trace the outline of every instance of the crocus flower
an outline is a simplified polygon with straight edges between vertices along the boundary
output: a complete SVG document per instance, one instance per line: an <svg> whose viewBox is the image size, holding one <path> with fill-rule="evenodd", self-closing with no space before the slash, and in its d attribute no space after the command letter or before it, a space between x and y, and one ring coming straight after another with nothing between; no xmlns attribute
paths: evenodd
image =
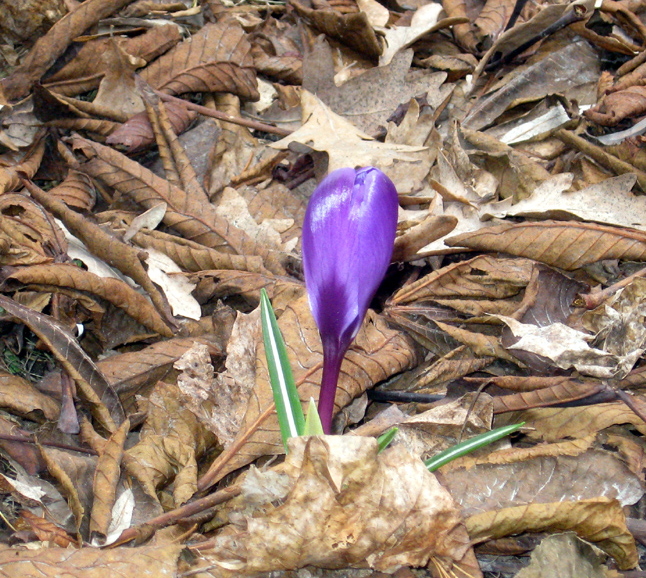
<svg viewBox="0 0 646 578"><path fill-rule="evenodd" d="M346 168L335 170L326 177L315 190L309 202L304 220L302 242L304 272L310 308L319 330L323 347L323 372L319 402L319 413L325 433L330 433L335 395L340 368L344 355L359 329L371 301L384 276L391 259L396 231L398 206L397 190L391 180L377 168L367 167L359 169Z"/></svg>

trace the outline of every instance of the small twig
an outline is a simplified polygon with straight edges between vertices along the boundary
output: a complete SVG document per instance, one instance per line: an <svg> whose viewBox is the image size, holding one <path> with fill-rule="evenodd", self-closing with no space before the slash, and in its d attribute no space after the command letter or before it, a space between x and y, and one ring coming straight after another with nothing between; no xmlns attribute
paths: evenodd
<svg viewBox="0 0 646 578"><path fill-rule="evenodd" d="M159 91L155 90L155 94L163 101L168 102L173 102L181 104L187 108L205 116L208 116L223 121L247 127L256 130L281 136L288 136L293 132L287 129L283 129L263 122L231 116L216 110L196 104L190 102L164 93Z"/></svg>
<svg viewBox="0 0 646 578"><path fill-rule="evenodd" d="M89 454L92 455L99 455L95 451L89 448L83 448L60 443L54 442L46 442L24 436L7 434L0 434L0 440L1 440L19 443L26 443L34 445L38 444L43 446Z"/></svg>
<svg viewBox="0 0 646 578"><path fill-rule="evenodd" d="M241 491L241 486L237 485L233 485L201 498L149 520L138 526L134 526L123 531L119 538L111 547L118 546L136 539L142 529L159 529L176 523L184 519L195 515L206 509L225 502L239 495Z"/></svg>
<svg viewBox="0 0 646 578"><path fill-rule="evenodd" d="M585 307L589 310L594 309L618 291L631 283L634 279L646 276L646 268L644 268L618 282L613 284L602 290L591 293L579 295L584 300Z"/></svg>

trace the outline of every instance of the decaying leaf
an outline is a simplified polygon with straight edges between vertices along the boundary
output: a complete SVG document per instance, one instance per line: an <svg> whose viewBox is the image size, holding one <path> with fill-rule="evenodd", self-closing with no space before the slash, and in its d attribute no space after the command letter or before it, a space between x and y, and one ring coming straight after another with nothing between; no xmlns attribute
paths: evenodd
<svg viewBox="0 0 646 578"><path fill-rule="evenodd" d="M282 475L288 477L288 492L281 505L262 504L259 515L244 514L200 551L207 562L240 575L273 569L296 569L309 564L330 568L365 567L391 572L402 565L424 566L433 555L459 561L464 557L469 547L466 534L449 495L420 461L401 448L393 447L378 455L376 440L357 437L327 437L291 438ZM345 504L356 504L359 509L349 508ZM269 493L262 502L273 500ZM246 506L244 492L240 506Z"/></svg>

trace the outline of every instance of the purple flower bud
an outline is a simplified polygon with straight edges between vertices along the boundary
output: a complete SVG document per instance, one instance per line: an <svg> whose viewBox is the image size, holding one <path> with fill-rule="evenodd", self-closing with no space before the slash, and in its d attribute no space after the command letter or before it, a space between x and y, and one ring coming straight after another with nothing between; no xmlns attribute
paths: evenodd
<svg viewBox="0 0 646 578"><path fill-rule="evenodd" d="M304 272L311 311L319 329L324 353L322 385L319 400L319 412L325 433L330 433L335 394L340 368L345 353L358 331L371 301L384 276L391 259L396 231L398 207L397 191L391 180L377 168L368 167L359 169L345 168L333 171L318 186L310 199L304 220L302 242Z"/></svg>

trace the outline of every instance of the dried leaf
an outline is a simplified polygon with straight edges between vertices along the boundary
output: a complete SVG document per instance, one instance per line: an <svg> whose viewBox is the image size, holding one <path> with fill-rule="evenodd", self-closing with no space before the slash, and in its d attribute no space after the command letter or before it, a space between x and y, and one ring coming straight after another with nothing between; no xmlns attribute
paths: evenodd
<svg viewBox="0 0 646 578"><path fill-rule="evenodd" d="M15 69L11 75L2 80L2 86L7 99L16 100L24 96L29 90L33 82L38 81L47 70L64 51L73 39L82 34L85 30L129 3L131 0L91 0L78 6L62 18L50 29L46 35L38 39L32 49L19 67Z"/></svg>
<svg viewBox="0 0 646 578"><path fill-rule="evenodd" d="M634 539L626 527L625 515L618 501L605 498L547 504L532 504L478 514L466 519L466 523L470 538L475 541L502 537L523 532L564 531L573 531L586 540L596 545L614 558L621 569L633 568L637 563L637 554Z"/></svg>
<svg viewBox="0 0 646 578"><path fill-rule="evenodd" d="M468 549L468 541L448 494L421 462L400 447L393 447L378 455L376 440L354 437L317 436L289 439L289 452L284 465L290 488L284 502L278 507L265 503L260 514L244 516L239 523L224 530L201 552L209 563L228 569L235 565L237 576L273 569L296 569L310 564L325 568L367 567L390 572L401 566L424 566L431 556L446 557L455 561L461 560ZM267 502L272 499L265 495L263 501Z"/></svg>
<svg viewBox="0 0 646 578"><path fill-rule="evenodd" d="M446 241L449 246L460 246L483 251L496 251L533 259L562 269L571 270L605 259L646 260L646 237L642 232L623 228L616 228L589 223L544 221L497 225L483 230L452 237Z"/></svg>
<svg viewBox="0 0 646 578"><path fill-rule="evenodd" d="M60 405L50 397L42 393L25 379L19 376L0 371L0 407L10 410L33 421L41 422L45 420L54 421L57 419L60 411Z"/></svg>
<svg viewBox="0 0 646 578"><path fill-rule="evenodd" d="M143 546L132 548L100 549L87 547L79 549L47 548L32 550L4 547L0 547L0 577L5 578L26 578L38 575L44 578L52 578L64 575L72 577L103 578L107 572L130 576L151 574L159 578L171 578L177 575L178 559L184 545L171 543L161 545Z"/></svg>
<svg viewBox="0 0 646 578"><path fill-rule="evenodd" d="M113 430L125 420L125 414L118 397L96 366L65 328L49 316L36 312L21 305L4 296L0 295L0 304L6 311L26 324L46 345L76 382L81 393L97 413L97 416L107 430Z"/></svg>

